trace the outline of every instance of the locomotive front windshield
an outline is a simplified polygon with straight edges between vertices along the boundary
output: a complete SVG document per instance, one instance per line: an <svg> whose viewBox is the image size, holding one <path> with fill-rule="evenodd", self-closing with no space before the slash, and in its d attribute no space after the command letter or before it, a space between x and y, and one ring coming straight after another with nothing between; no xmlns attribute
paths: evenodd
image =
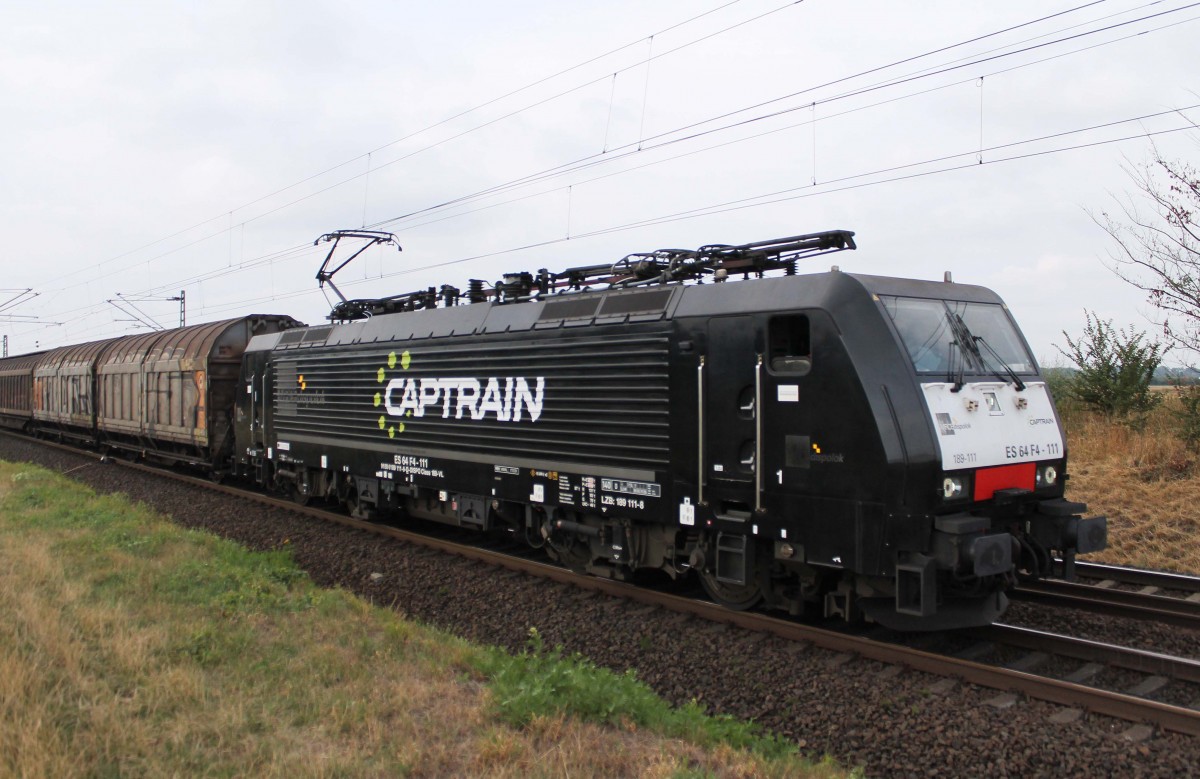
<svg viewBox="0 0 1200 779"><path fill-rule="evenodd" d="M1035 374L1035 364L1002 305L951 300L880 296L882 301L897 330L913 364L919 374L961 375Z"/></svg>

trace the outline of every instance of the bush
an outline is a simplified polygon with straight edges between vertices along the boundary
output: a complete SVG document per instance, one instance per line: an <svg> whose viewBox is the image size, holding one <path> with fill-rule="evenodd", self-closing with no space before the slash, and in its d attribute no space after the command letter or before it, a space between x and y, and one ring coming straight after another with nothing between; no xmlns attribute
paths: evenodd
<svg viewBox="0 0 1200 779"><path fill-rule="evenodd" d="M1200 385L1196 384L1176 386L1177 393L1181 406L1173 411L1178 423L1176 434L1188 447L1194 450L1200 449Z"/></svg>
<svg viewBox="0 0 1200 779"><path fill-rule="evenodd" d="M1074 372L1070 369L1060 366L1053 366L1049 367L1043 366L1041 371L1053 398L1060 409L1073 399L1072 389L1074 380Z"/></svg>
<svg viewBox="0 0 1200 779"><path fill-rule="evenodd" d="M1068 395L1093 410L1109 417L1125 417L1143 414L1153 409L1162 399L1151 392L1150 387L1153 376L1166 351L1161 343L1146 343L1144 333L1114 329L1110 321L1102 321L1093 313L1085 311L1086 323L1082 336L1075 341L1064 331L1068 349L1056 348L1075 365L1078 371L1067 386Z"/></svg>

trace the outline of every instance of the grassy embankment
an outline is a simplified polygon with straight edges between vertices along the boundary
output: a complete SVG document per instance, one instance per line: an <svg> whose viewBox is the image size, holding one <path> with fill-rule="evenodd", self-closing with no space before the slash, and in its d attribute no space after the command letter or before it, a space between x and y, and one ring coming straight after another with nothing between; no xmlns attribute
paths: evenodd
<svg viewBox="0 0 1200 779"><path fill-rule="evenodd" d="M1171 570L1200 575L1200 453L1189 450L1173 433L1180 424L1175 414L1180 404L1174 391L1163 392L1163 403L1146 417L1141 428L1093 414L1066 404L1060 404L1068 441L1071 479L1067 484L1067 498L1088 503L1089 513L1107 515L1109 522L1109 549L1085 557L1089 561Z"/></svg>
<svg viewBox="0 0 1200 779"><path fill-rule="evenodd" d="M116 497L94 497L83 488L28 465L0 466L0 774L32 777L100 775L538 775L747 776L836 775L834 768L801 766L781 744L755 737L747 726L670 709L638 684L543 651L512 658L410 623L341 592L316 589L284 554L251 554L228 542L180 529ZM1067 495L1110 517L1110 549L1088 559L1200 573L1200 457L1174 438L1173 395L1139 429L1064 406L1072 463Z"/></svg>
<svg viewBox="0 0 1200 779"><path fill-rule="evenodd" d="M284 553L256 554L213 536L183 530L116 496L96 496L85 488L30 465L0 465L0 775L30 777L146 775L225 776L835 776L837 768L801 763L786 744L757 735L749 725L705 717L695 706L674 711L629 675L618 676L538 648L515 658L412 623L345 593L316 588Z"/></svg>

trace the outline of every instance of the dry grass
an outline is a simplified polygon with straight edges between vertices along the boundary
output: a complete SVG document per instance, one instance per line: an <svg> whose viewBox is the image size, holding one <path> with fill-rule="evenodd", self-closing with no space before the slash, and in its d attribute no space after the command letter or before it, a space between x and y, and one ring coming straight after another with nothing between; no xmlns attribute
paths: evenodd
<svg viewBox="0 0 1200 779"><path fill-rule="evenodd" d="M1174 434L1178 401L1173 393L1167 393L1161 406L1148 416L1140 428L1068 407L1063 410L1069 449L1071 479L1067 485L1067 498L1088 503L1090 513L1107 515L1109 522L1109 549L1086 557L1091 561L1200 574L1200 456L1186 447Z"/></svg>
<svg viewBox="0 0 1200 779"><path fill-rule="evenodd" d="M254 555L216 538L179 529L115 497L94 497L78 486L34 468L0 464L0 777L144 776L466 776L531 777L835 776L841 772L822 766L811 771L792 758L772 761L723 746L707 749L635 728L604 728L562 716L537 716L521 729L496 719L488 687L472 669L477 647L410 623L338 591L317 590L283 555Z"/></svg>

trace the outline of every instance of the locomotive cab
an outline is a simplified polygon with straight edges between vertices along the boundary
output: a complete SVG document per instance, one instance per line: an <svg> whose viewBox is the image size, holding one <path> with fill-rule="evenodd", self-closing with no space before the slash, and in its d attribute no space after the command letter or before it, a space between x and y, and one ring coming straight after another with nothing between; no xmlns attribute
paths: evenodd
<svg viewBox="0 0 1200 779"><path fill-rule="evenodd" d="M1075 555L1104 549L1108 532L1105 517L1084 518L1085 505L1064 500L1064 484L1067 478L1065 440L1048 387L1006 307L988 291L947 284L945 296L876 295L895 332L920 389L928 428L933 432L933 527L928 550L899 555L895 583L895 613L920 619L933 616L939 608L935 585L941 571L946 580L943 590L969 595L1013 585L1013 579L1057 575L1072 579Z"/></svg>
<svg viewBox="0 0 1200 779"><path fill-rule="evenodd" d="M751 313L709 316L689 331L700 342L697 501L704 533L690 558L710 595L733 609L761 602L797 613L870 619L897 629L942 629L991 623L1007 608L1006 592L1022 577L1071 576L1075 555L1105 548L1106 519L1082 517L1086 507L1062 498L1067 465L1064 439L1048 388L1004 303L991 291L975 286L834 273L775 279L732 304ZM696 311L713 311L704 298L720 291L695 292Z"/></svg>

